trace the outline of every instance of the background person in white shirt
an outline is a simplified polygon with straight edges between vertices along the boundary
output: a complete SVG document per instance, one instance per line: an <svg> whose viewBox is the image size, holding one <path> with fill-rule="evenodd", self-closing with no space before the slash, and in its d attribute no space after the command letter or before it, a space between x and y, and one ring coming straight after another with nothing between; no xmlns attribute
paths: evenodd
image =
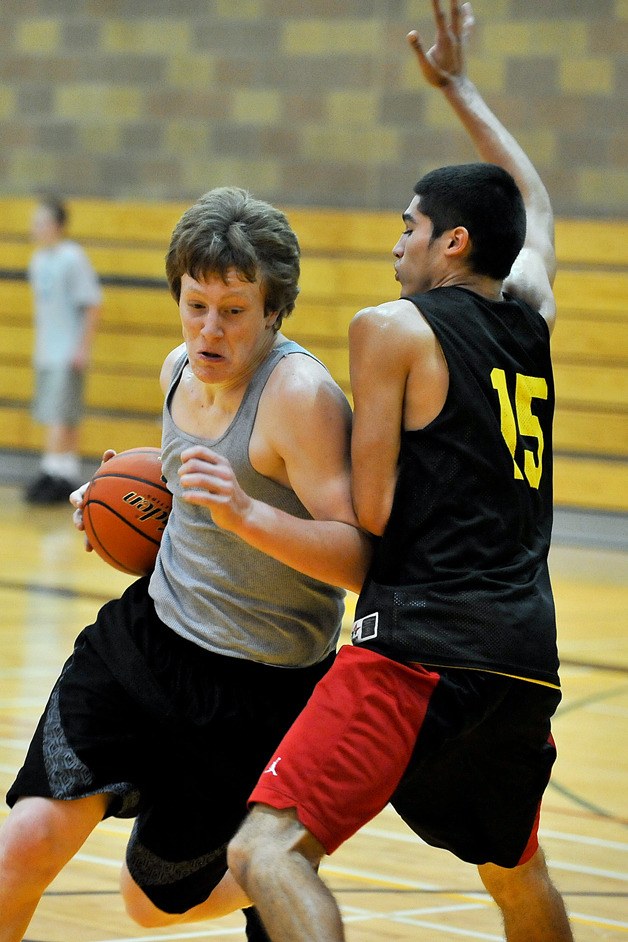
<svg viewBox="0 0 628 942"><path fill-rule="evenodd" d="M33 361L35 372L35 392L32 407L34 419L45 427L42 460L39 475L26 487L25 498L29 503L47 503L66 500L82 479L78 450L79 425L84 411L84 382L102 298L99 280L81 246L66 237L67 212L63 203L53 198L40 200L33 213L32 235L36 248L29 265L28 276L33 294L35 322L35 339Z"/></svg>

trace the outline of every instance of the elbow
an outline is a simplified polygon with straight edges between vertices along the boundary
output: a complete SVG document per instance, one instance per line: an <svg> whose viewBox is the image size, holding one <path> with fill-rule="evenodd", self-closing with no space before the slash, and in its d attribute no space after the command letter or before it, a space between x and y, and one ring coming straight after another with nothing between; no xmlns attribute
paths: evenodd
<svg viewBox="0 0 628 942"><path fill-rule="evenodd" d="M378 537L382 535L385 529L389 516L388 512L382 512L382 507L374 506L357 513L358 521L361 528L368 535Z"/></svg>
<svg viewBox="0 0 628 942"><path fill-rule="evenodd" d="M368 534L377 537L382 536L386 528L392 509L396 483L396 478L389 483L384 481L380 482L375 482L367 488L359 488L354 482L353 495L354 511L360 528Z"/></svg>
<svg viewBox="0 0 628 942"><path fill-rule="evenodd" d="M359 532L360 545L359 552L353 566L349 577L346 581L344 588L357 594L361 592L364 582L369 571L373 556L374 544L374 539L372 534L361 529Z"/></svg>

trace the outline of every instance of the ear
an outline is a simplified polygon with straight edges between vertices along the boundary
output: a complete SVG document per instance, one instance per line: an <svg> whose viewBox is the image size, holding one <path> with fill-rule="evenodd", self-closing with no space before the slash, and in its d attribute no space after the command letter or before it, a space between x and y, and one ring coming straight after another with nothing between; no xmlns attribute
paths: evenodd
<svg viewBox="0 0 628 942"><path fill-rule="evenodd" d="M278 317L278 313L279 312L275 311L265 315L266 322L265 327L268 330L273 329L277 330L274 327L276 321Z"/></svg>
<svg viewBox="0 0 628 942"><path fill-rule="evenodd" d="M470 251L471 245L471 239L468 231L464 226L459 226L444 234L445 244L445 254L452 256L462 257Z"/></svg>

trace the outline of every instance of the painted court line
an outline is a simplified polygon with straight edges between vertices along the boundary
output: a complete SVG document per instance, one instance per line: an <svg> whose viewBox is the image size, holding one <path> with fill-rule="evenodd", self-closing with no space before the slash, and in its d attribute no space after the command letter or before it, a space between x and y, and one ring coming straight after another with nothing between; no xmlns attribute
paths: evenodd
<svg viewBox="0 0 628 942"><path fill-rule="evenodd" d="M545 829L540 829L539 836L563 841L609 849L620 852L628 852L628 843L601 839L587 836Z"/></svg>
<svg viewBox="0 0 628 942"><path fill-rule="evenodd" d="M466 938L488 940L491 942L502 942L502 936L472 930L424 920L419 920L394 917L390 919L394 923L429 929L434 931L456 935Z"/></svg>
<svg viewBox="0 0 628 942"><path fill-rule="evenodd" d="M177 940L205 938L216 938L237 935L241 938L243 929L240 927L237 928L211 929L206 929L202 931L188 932L184 932L173 934L162 934L151 936L135 936L124 939L115 937L97 941L100 942L163 942L163 940Z"/></svg>
<svg viewBox="0 0 628 942"><path fill-rule="evenodd" d="M549 829L541 828L538 833L541 838L545 838L615 850L622 852L628 852L628 843L608 840ZM379 839L384 839L396 842L416 844L422 846L429 846L416 835L409 831L400 832L366 825L360 830L358 834Z"/></svg>
<svg viewBox="0 0 628 942"><path fill-rule="evenodd" d="M628 882L628 873L578 865L552 859L547 861L552 870L562 870L575 873L616 880L623 882Z"/></svg>
<svg viewBox="0 0 628 942"><path fill-rule="evenodd" d="M440 890L440 887L368 871L326 864L321 867L322 872L344 877L365 880L382 885L395 886L403 888L421 890ZM613 927L628 928L628 923L619 922L605 917L591 914L575 913L570 911L570 917L603 927ZM612 871L602 871L595 868L580 867L568 864L562 864L562 868L574 872L598 876L603 875L614 879L617 875ZM485 900L481 905L494 905L487 894L447 890L447 895L451 897L456 896L469 899ZM445 926L437 927L422 923L422 928L438 928L442 931L447 931ZM618 874L620 880L628 880L628 874ZM492 939L497 937L480 935L473 937ZM551 868L555 867L556 863L552 861L548 861ZM455 934L460 934L456 929L449 929Z"/></svg>
<svg viewBox="0 0 628 942"><path fill-rule="evenodd" d="M624 921L614 920L607 917L593 917L587 914L575 912L570 910L569 914L571 919L577 919L583 922L596 925L602 927L628 929L628 922Z"/></svg>
<svg viewBox="0 0 628 942"><path fill-rule="evenodd" d="M436 923L411 917L411 911L396 911L385 913L366 910L359 908L341 906L343 921L348 925L382 920L397 924L429 929L439 932L444 932L467 938L488 940L488 942L502 942L502 937L469 929ZM471 905L471 907L457 907L458 909L467 908L478 908ZM454 907L449 911L455 911Z"/></svg>

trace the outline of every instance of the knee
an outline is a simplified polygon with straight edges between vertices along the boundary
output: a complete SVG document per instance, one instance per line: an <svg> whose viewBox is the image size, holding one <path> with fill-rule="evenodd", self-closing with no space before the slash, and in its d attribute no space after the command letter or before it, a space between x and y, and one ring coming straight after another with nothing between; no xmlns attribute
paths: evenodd
<svg viewBox="0 0 628 942"><path fill-rule="evenodd" d="M267 806L256 805L230 843L227 856L229 867L234 878L253 901L273 885L279 874L296 861L301 865L317 870L325 851L321 845L300 822L294 808L278 810Z"/></svg>
<svg viewBox="0 0 628 942"><path fill-rule="evenodd" d="M246 891L248 882L248 876L252 866L256 867L254 862L257 858L260 846L260 838L255 828L251 826L251 821L247 818L242 826L229 843L227 851L227 861L229 869L237 883Z"/></svg>
<svg viewBox="0 0 628 942"><path fill-rule="evenodd" d="M164 912L155 907L146 897L142 898L140 896L134 897L123 894L125 909L128 916L135 924L145 929L149 929L162 928L171 925L175 920L171 915Z"/></svg>
<svg viewBox="0 0 628 942"><path fill-rule="evenodd" d="M120 880L120 888L126 911L130 919L142 928L151 929L171 925L178 917L166 913L155 906L135 882L124 865Z"/></svg>
<svg viewBox="0 0 628 942"><path fill-rule="evenodd" d="M483 884L498 905L503 909L509 909L517 906L522 902L535 896L545 883L550 882L543 851L539 848L531 859L524 864L510 869L491 864L483 865L478 868Z"/></svg>
<svg viewBox="0 0 628 942"><path fill-rule="evenodd" d="M4 874L17 881L21 879L44 886L51 882L65 863L65 858L61 859L59 835L55 826L55 818L43 801L25 801L17 804L7 819L0 835L0 854Z"/></svg>
<svg viewBox="0 0 628 942"><path fill-rule="evenodd" d="M228 845L227 858L229 868L235 880L250 895L252 885L257 885L272 877L280 864L282 856L290 850L290 842L286 840L286 831L296 819L292 811L276 811L267 807L255 806Z"/></svg>

